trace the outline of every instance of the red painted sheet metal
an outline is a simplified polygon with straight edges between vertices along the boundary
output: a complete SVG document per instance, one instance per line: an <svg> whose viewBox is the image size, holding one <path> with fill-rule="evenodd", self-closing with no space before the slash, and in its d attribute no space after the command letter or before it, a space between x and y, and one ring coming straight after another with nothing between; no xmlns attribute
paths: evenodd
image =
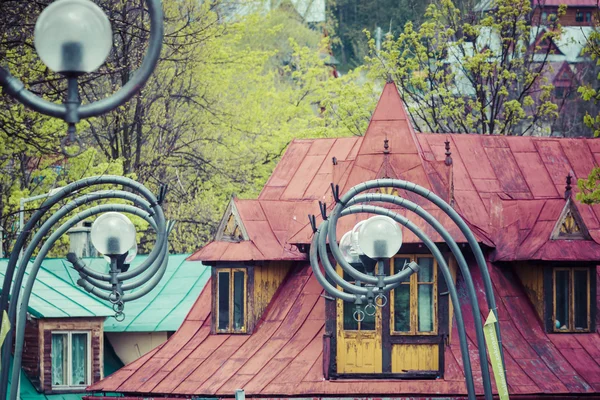
<svg viewBox="0 0 600 400"><path fill-rule="evenodd" d="M272 397L335 396L411 395L420 393L425 395L462 396L466 394L455 320L450 343L446 349L444 378L431 381L373 380L324 380L322 371L324 313L321 289L307 264L295 270L275 297L261 324L252 335L212 335L208 333L210 316L205 313L210 307L210 285L206 286L183 326L162 347L91 387L91 391L124 392L142 397L182 395L203 397L214 396L232 397L235 389L243 386L248 396ZM512 271L488 264L498 303L507 368L510 394L551 395L583 394L597 391L600 386L600 334L546 334L529 300ZM482 391L473 320L464 291L458 290L467 329L469 350L479 393ZM479 317L484 318L487 313L480 274L475 265L471 267L480 307Z"/></svg>

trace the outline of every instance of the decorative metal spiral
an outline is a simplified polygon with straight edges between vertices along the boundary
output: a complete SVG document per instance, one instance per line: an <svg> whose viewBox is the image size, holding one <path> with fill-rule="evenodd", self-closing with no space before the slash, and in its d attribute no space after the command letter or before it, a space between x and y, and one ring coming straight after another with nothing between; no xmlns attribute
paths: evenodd
<svg viewBox="0 0 600 400"><path fill-rule="evenodd" d="M385 203L406 209L416 214L438 233L450 250L460 269L473 315L481 369L485 399L489 400L493 399L481 318L477 297L469 268L464 257L455 240L441 223L427 211L414 202L396 195L369 192L375 190L390 193L397 189L410 192L435 205L454 222L466 239L474 256L482 278L487 302L490 310L497 312L492 286L486 262L477 240L466 223L452 207L437 195L427 189L408 181L389 179L379 179L365 182L357 185L340 197L338 185L330 184L336 204L328 217L325 204L320 202L320 209L323 222L317 228L315 215L309 215L314 234L310 249L310 262L314 274L327 293L336 298L356 305L354 320L362 321L366 315L374 315L378 307L384 307L387 303L386 293L396 287L420 268L415 262L408 264L394 275L385 276L382 260L377 262L375 274L366 274L358 270L346 261L337 242L337 222L340 217L360 213L381 215L389 217L412 232L431 252L448 287L448 293L453 304L469 399L474 400L476 396L467 339L463 317L456 288L445 257L427 234L407 218L389 209L382 207ZM346 273L354 279L354 283L347 281L336 272L330 260L330 254ZM499 326L495 325L500 344L501 343Z"/></svg>
<svg viewBox="0 0 600 400"><path fill-rule="evenodd" d="M147 221L156 233L156 243L145 261L131 270L121 271L116 262L112 262L109 273L100 272L88 267L72 253L68 255L68 259L81 276L77 283L87 291L113 304L116 319L122 321L126 317L123 313L125 302L140 298L152 290L164 275L168 262L168 248L167 237L174 223L166 221L161 205L166 195L166 186L162 187L157 197L143 185L128 178L117 176L97 176L83 179L68 185L51 195L33 215L17 239L9 260L2 291L0 305L4 311L9 303L8 314L12 326L16 326L16 337L13 367L13 382L18 382L21 366L24 338L24 331L29 301L35 281L43 260L57 240L72 227L81 221L98 214L111 211L135 215ZM61 207L48 218L37 231L31 240L27 243L28 236L49 210L59 202L66 200L84 190L97 185L117 185L127 189L102 190L80 195ZM2 371L8 371L13 336L9 334L2 349ZM133 204L98 204L98 202L117 199L129 201ZM42 245L31 267L27 268L30 259L40 243ZM11 399L16 399L18 385L11 385ZM71 213L85 206L90 207L77 212L65 222L61 222ZM6 375L2 373L2 392L6 390ZM21 289L26 270L29 274L24 289ZM19 313L15 312L20 303Z"/></svg>

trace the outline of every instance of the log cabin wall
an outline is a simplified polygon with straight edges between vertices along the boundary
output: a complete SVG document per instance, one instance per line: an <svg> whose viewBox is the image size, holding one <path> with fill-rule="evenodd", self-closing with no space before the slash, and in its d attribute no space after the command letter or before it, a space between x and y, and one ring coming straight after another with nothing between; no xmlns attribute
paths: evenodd
<svg viewBox="0 0 600 400"><path fill-rule="evenodd" d="M25 339L23 348L22 363L22 368L27 375L34 386L39 390L41 389L40 372L41 372L40 365L40 341L39 320L35 318L31 318L25 325Z"/></svg>
<svg viewBox="0 0 600 400"><path fill-rule="evenodd" d="M543 268L540 264L522 263L517 263L513 268L520 280L524 288L540 319L544 321L544 273Z"/></svg>
<svg viewBox="0 0 600 400"><path fill-rule="evenodd" d="M52 332L63 331L86 331L90 333L91 345L91 384L95 383L103 379L103 329L104 317L100 318L76 318L54 319L43 319L39 320L39 338L40 360L40 373L39 380L42 384L41 390L45 393L52 393Z"/></svg>

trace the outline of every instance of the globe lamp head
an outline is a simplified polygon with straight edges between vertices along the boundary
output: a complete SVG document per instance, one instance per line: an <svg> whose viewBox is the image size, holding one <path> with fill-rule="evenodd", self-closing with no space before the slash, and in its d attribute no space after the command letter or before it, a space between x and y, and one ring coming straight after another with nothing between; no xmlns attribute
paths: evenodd
<svg viewBox="0 0 600 400"><path fill-rule="evenodd" d="M80 74L92 72L99 68L105 61L109 54L112 47L112 30L107 15L95 4L89 0L56 0L43 10L36 23L34 34L34 45L42 61L53 71L65 74Z"/></svg>
<svg viewBox="0 0 600 400"><path fill-rule="evenodd" d="M357 238L360 248L365 255L373 259L379 260L393 257L399 250L402 244L402 232L400 226L390 217L378 215L370 218L364 221L357 233Z"/></svg>
<svg viewBox="0 0 600 400"><path fill-rule="evenodd" d="M91 239L94 246L101 254L109 256L123 255L136 245L136 230L131 220L124 215L117 212L108 212L101 215L94 221L91 231Z"/></svg>

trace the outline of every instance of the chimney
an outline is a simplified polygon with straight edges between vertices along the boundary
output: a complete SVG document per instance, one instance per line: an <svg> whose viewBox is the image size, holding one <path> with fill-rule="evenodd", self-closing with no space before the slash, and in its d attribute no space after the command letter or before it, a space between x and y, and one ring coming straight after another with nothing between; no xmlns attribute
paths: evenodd
<svg viewBox="0 0 600 400"><path fill-rule="evenodd" d="M74 227L68 230L67 233L69 237L69 252L76 254L78 258L89 257L96 257L98 254L91 241L91 227L92 223L87 221L82 221Z"/></svg>

